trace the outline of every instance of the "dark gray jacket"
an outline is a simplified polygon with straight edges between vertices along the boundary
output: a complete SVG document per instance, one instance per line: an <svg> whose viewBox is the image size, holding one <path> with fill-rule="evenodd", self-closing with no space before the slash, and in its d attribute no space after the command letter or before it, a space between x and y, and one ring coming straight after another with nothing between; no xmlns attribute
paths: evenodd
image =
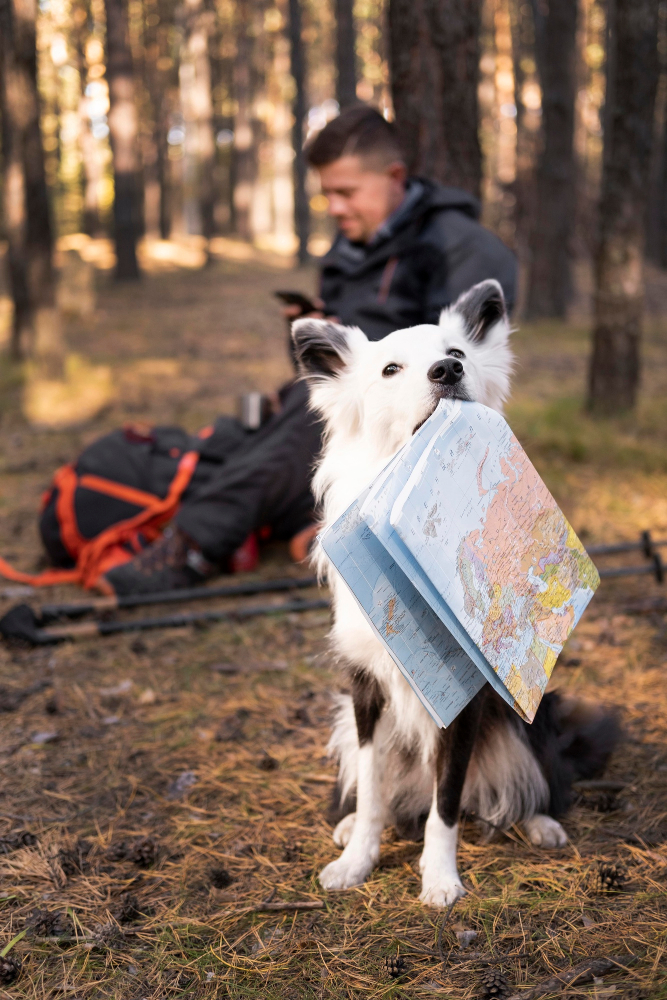
<svg viewBox="0 0 667 1000"><path fill-rule="evenodd" d="M422 323L437 323L441 310L472 285L484 279L496 278L503 288L509 309L514 305L516 290L517 267L514 255L496 236L479 223L479 203L474 197L459 189L443 187L429 180L415 178L410 181L405 200L380 229L369 244L353 244L340 233L330 250L322 259L321 294L328 314L338 316L343 324L359 326L371 340L379 340L394 330Z"/></svg>

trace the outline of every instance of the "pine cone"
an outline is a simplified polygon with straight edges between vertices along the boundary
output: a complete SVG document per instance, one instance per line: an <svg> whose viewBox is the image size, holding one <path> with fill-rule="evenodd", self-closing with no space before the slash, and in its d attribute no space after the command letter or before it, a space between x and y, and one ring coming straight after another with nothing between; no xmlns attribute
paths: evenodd
<svg viewBox="0 0 667 1000"><path fill-rule="evenodd" d="M10 833L0 839L0 854L8 854L23 847L27 847L34 846L37 842L37 836L26 830L18 830Z"/></svg>
<svg viewBox="0 0 667 1000"><path fill-rule="evenodd" d="M623 891L627 878L625 869L620 865L607 865L601 862L598 866L596 882L596 891L602 893L615 893Z"/></svg>
<svg viewBox="0 0 667 1000"><path fill-rule="evenodd" d="M38 937L67 937L71 935L72 931L72 923L67 915L56 911L49 911L45 909L36 909L31 915L29 919L28 926L31 932Z"/></svg>
<svg viewBox="0 0 667 1000"><path fill-rule="evenodd" d="M106 856L110 861L117 862L122 861L127 859L129 847L125 841L119 841L109 846L106 852Z"/></svg>
<svg viewBox="0 0 667 1000"><path fill-rule="evenodd" d="M302 856L302 846L301 842L295 841L293 844L285 846L283 853L283 861L288 862L298 862Z"/></svg>
<svg viewBox="0 0 667 1000"><path fill-rule="evenodd" d="M127 924L139 918L140 914L139 903L136 896L129 892L124 892L119 896L118 905L113 909L113 914L119 924Z"/></svg>
<svg viewBox="0 0 667 1000"><path fill-rule="evenodd" d="M208 879L212 887L219 890L223 890L233 883L234 879L227 869L220 865L212 866L208 871Z"/></svg>
<svg viewBox="0 0 667 1000"><path fill-rule="evenodd" d="M158 846L155 840L149 837L145 837L136 841L129 849L127 854L127 858L138 866L144 868L151 867L157 859L158 855Z"/></svg>
<svg viewBox="0 0 667 1000"><path fill-rule="evenodd" d="M8 985L14 981L19 975L21 970L21 960L12 956L6 956L0 959L0 984L4 985Z"/></svg>
<svg viewBox="0 0 667 1000"><path fill-rule="evenodd" d="M384 968L390 978L398 978L405 972L406 966L405 960L402 956L398 955L394 957L386 957L384 960Z"/></svg>
<svg viewBox="0 0 667 1000"><path fill-rule="evenodd" d="M85 860L90 852L91 848L91 843L82 837L73 846L60 848L58 855L58 861L66 877L72 877L82 872L85 864Z"/></svg>
<svg viewBox="0 0 667 1000"><path fill-rule="evenodd" d="M479 1000L489 1000L489 998L497 998L501 1000L509 995L509 985L505 976L499 969L489 969L481 973L479 981L480 989Z"/></svg>

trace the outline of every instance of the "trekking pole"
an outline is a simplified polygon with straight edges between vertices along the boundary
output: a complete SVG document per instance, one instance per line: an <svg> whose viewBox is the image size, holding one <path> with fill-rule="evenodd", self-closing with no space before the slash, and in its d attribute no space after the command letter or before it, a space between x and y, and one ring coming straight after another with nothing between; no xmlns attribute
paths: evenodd
<svg viewBox="0 0 667 1000"><path fill-rule="evenodd" d="M125 632L143 631L164 628L177 628L195 624L230 621L241 621L257 616L294 613L327 608L331 605L329 599L321 598L310 600L297 598L279 604L247 605L228 610L195 612L161 617L119 622L93 621L52 626L48 628L41 628L32 608L25 604L14 607L0 621L0 633L8 642L36 646L52 645L70 639L112 635Z"/></svg>
<svg viewBox="0 0 667 1000"><path fill-rule="evenodd" d="M297 577L223 585L218 587L198 587L146 594L119 596L114 595L92 598L88 601L65 604L44 605L35 610L41 626L64 618L76 618L92 612L159 604L176 603L220 597L233 597L314 587L318 582L316 577Z"/></svg>
<svg viewBox="0 0 667 1000"><path fill-rule="evenodd" d="M586 549L590 556L614 554L622 553L632 551L642 551L647 558L651 558L654 550L658 548L667 546L667 539L659 540L653 540L650 531L646 530L641 532L637 542L628 542L613 544L603 544L591 546Z"/></svg>
<svg viewBox="0 0 667 1000"><path fill-rule="evenodd" d="M616 554L631 551L641 550L649 562L642 566L635 566L597 569L601 579L606 578L646 575L654 575L657 582L661 585L665 579L665 566L658 548L667 545L667 540L653 541L650 531L645 530L640 533L639 541L635 543L621 543L614 545L605 545L593 546L588 549L589 555L597 555Z"/></svg>

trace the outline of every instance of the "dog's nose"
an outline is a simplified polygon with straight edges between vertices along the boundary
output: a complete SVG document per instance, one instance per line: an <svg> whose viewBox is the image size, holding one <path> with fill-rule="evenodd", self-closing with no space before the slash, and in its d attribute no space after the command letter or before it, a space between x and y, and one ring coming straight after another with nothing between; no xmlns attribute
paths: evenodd
<svg viewBox="0 0 667 1000"><path fill-rule="evenodd" d="M451 358L446 358L433 364L428 371L428 379L433 382L445 385L453 385L459 382L463 376L464 372L463 364L459 360Z"/></svg>

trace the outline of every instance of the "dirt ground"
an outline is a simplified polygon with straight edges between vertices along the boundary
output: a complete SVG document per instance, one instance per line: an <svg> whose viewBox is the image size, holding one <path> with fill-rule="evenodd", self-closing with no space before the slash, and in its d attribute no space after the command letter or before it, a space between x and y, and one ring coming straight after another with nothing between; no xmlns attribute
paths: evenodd
<svg viewBox="0 0 667 1000"><path fill-rule="evenodd" d="M336 770L326 755L330 696L337 683L326 654L327 611L270 616L244 622L92 639L34 650L0 647L0 951L20 936L0 963L0 977L12 978L11 958L22 963L17 978L0 986L0 995L25 998L210 998L485 997L484 976L496 971L507 996L667 998L667 619L663 609L638 615L632 610L666 594L649 576L604 583L555 670L554 687L620 708L627 734L607 773L609 788L583 789L565 824L571 843L561 850L537 851L515 830L488 843L471 820L462 825L459 862L468 892L443 928L440 915L419 905L418 846L385 831L380 865L363 887L327 896L317 882L317 871L337 854L326 815ZM242 253L224 244L209 267L200 269L197 254L153 254L149 272L137 286L115 288L100 263L95 321L68 321L68 349L111 367L117 396L101 417L81 429L55 433L31 429L20 416L20 372L4 363L0 407L0 554L24 569L34 569L41 558L36 529L38 500L55 468L95 437L127 419L179 423L196 430L220 412L233 412L239 391L274 388L289 375L284 330L270 293L280 287L313 290L313 272L291 273L276 258ZM552 324L520 330L514 338L519 362L509 420L577 530L589 543L634 538L642 528L667 539L667 323L654 315L647 327L645 379L638 415L597 423L581 413L588 339L584 324ZM528 989L586 960L611 955L620 963L597 979L534 995ZM289 565L284 547L266 550L258 576L304 575L308 569ZM32 605L78 595L61 587L29 598ZM404 959L400 977L390 978L384 959ZM3 590L0 614L16 601ZM616 561L642 563L639 552ZM600 883L601 864L613 891Z"/></svg>

